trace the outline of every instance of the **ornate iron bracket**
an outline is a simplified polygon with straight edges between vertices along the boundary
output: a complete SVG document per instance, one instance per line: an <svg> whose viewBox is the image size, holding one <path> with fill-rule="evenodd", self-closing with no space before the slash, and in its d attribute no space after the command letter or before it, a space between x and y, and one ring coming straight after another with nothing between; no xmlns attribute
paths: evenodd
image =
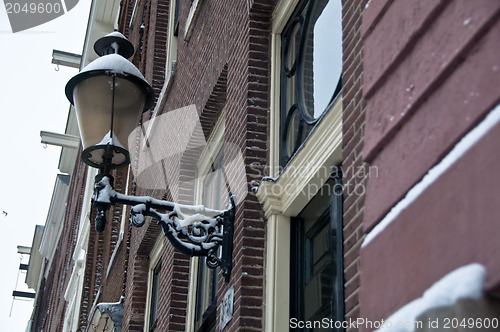
<svg viewBox="0 0 500 332"><path fill-rule="evenodd" d="M207 256L206 263L209 268L221 267L223 275L227 283L230 278L232 267L233 235L234 229L235 206L233 193L229 193L230 207L225 210L213 210L201 205L188 205L178 204L168 201L156 199L146 196L129 196L118 193L112 188L112 177L97 175L94 186L93 205L98 211L95 219L97 232L103 232L106 221L105 214L111 205L123 204L132 206L130 221L136 228L144 225L146 216L153 217L162 228L165 235L177 250L190 256ZM218 254L220 247L222 252L220 258ZM161 213L156 210L167 211L166 213Z"/></svg>

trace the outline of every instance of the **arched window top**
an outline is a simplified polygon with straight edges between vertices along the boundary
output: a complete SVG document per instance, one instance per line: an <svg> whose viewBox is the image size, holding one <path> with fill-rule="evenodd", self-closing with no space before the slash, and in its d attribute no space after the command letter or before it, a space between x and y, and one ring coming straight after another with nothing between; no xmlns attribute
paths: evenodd
<svg viewBox="0 0 500 332"><path fill-rule="evenodd" d="M304 141L312 128L333 103L340 90L342 67L342 23L341 0L302 0L287 23L282 33L281 66L281 101L281 165L286 164Z"/></svg>

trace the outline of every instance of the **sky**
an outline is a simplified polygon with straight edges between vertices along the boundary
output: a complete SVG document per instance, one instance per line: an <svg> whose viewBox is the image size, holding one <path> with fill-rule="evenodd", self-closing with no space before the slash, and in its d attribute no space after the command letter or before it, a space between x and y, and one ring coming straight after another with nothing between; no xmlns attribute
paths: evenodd
<svg viewBox="0 0 500 332"><path fill-rule="evenodd" d="M54 146L42 146L40 136L40 130L64 133L69 107L69 103L64 94L64 88L68 80L78 72L76 68L58 67L51 63L53 49L79 54L82 52L90 5L91 0L80 0L74 8L63 15L51 21L24 31L12 33L3 0L0 3L0 191L0 265L2 269L0 276L0 331L16 332L25 330L33 308L33 300L13 300L12 292L17 286L17 290L28 290L24 283L25 274L19 275L20 256L17 252L17 245L31 246L36 225L44 225L45 223L58 169L61 148Z"/></svg>

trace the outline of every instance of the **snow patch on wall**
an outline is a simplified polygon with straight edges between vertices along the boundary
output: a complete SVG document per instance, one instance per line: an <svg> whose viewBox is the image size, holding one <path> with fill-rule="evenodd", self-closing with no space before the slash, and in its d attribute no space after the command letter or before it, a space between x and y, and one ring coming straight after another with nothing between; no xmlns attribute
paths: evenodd
<svg viewBox="0 0 500 332"><path fill-rule="evenodd" d="M419 316L428 311L436 308L453 306L458 300L465 299L479 299L483 297L483 290L485 286L486 274L486 269L480 264L475 263L463 266L451 272L438 281L422 294L423 296L405 305L384 321L386 324L377 331L382 332L388 331L409 332L415 331L415 326L411 326L399 327L397 322L416 322Z"/></svg>

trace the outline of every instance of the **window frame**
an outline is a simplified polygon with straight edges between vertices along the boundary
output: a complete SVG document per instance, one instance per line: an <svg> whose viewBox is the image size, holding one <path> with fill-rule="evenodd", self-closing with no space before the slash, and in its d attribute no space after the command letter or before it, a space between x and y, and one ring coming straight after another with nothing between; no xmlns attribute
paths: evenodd
<svg viewBox="0 0 500 332"><path fill-rule="evenodd" d="M192 0L192 1L188 15L185 26L184 33L184 39L185 41L189 41L191 37L192 32L198 16L199 10L203 1L204 0Z"/></svg>
<svg viewBox="0 0 500 332"><path fill-rule="evenodd" d="M331 319L334 321L344 321L344 310L343 245L343 206L342 183L341 174L332 174L332 176L320 190L326 190L329 194L327 198L329 205L321 215L315 220L313 225L306 231L304 228L304 220L301 219L301 215L318 196L313 197L300 213L295 217L291 218L290 250L294 258L290 260L290 318L296 318L301 321L309 320L312 317L305 317L305 306L304 301L305 291L305 287L312 275L312 266L306 266L313 263L307 261L307 255L312 253L312 249L308 245L308 241L324 227L330 225L330 231L335 228L336 232L334 241L329 242L330 248L329 252L330 256L330 261L334 268L336 277L333 281L332 290L335 294L335 298L330 303L332 311L328 317L313 317L318 320L325 318ZM339 331L345 331L342 327L334 330ZM334 169L340 169L339 165Z"/></svg>
<svg viewBox="0 0 500 332"><path fill-rule="evenodd" d="M198 174L195 191L195 200L196 204L202 204L204 191L203 192L205 177L209 175L212 166L223 149L225 136L225 120L226 114L225 109L223 109L207 141L207 143L199 158L197 165ZM199 327L195 326L198 290L198 284L200 269L200 265L206 270L206 265L203 261L203 257L191 257L188 297L188 307L186 321L186 332L195 332L202 331L207 328L211 328L212 324L205 325L212 319L215 324L216 322L217 293L215 297L215 304L212 311L206 310L207 315L204 319L208 322L203 322ZM214 277L218 279L218 270Z"/></svg>
<svg viewBox="0 0 500 332"><path fill-rule="evenodd" d="M267 220L266 245L266 276L265 291L266 303L264 317L264 331L285 331L289 329L290 257L290 217L298 214L310 199L308 189L315 187L321 187L328 178L330 174L322 174L321 169L330 169L335 165L342 163L342 97L336 98L329 111L325 112L322 117L303 145L285 167L280 166L279 155L280 127L280 97L281 35L284 27L298 4L299 0L281 0L277 4L272 15L271 30L270 120L269 137L269 159L265 175L270 177L274 181L261 181L257 191L256 195L263 208Z"/></svg>
<svg viewBox="0 0 500 332"><path fill-rule="evenodd" d="M318 4L315 0L299 0L280 31L279 56L279 107L279 165L285 167L305 142L312 131L326 113L330 110L341 91L341 74L328 104L317 117L309 115L304 94L306 85L303 81L305 66L306 53L309 30L312 26L310 17ZM294 121L298 121L296 138L290 143L289 131ZM295 29L298 25L299 39L298 45L291 41L295 35ZM291 67L288 68L290 49L294 49L293 53L294 57ZM341 1L339 0L327 0L325 9L329 1Z"/></svg>
<svg viewBox="0 0 500 332"><path fill-rule="evenodd" d="M206 257L198 257L197 287L196 292L196 302L194 322L195 328L197 332L206 331L211 331L215 326L217 302L218 274L220 268L210 269L206 264ZM215 154L212 164L207 173L203 175L203 181L201 181L200 195L202 195L202 199L199 203L210 208L217 209L221 209L221 206L214 205L214 200L220 200L222 196L220 181L224 180L222 172L223 160L223 145L214 150ZM207 202L207 189L209 190L209 194L208 198L211 202ZM206 310L200 308L206 306Z"/></svg>
<svg viewBox="0 0 500 332"><path fill-rule="evenodd" d="M146 306L144 324L144 331L150 331L151 307L154 294L153 293L154 280L156 275L158 276L158 284L157 295L159 295L160 286L161 280L160 276L161 270L161 263L163 251L164 243L164 237L161 233L157 239L153 248L150 253L149 259L148 278L147 283ZM156 305L155 311L158 312ZM159 271L156 273L156 271L159 267Z"/></svg>
<svg viewBox="0 0 500 332"><path fill-rule="evenodd" d="M176 12L178 0L172 0L169 4L169 12L167 36L165 73L165 80L161 90L155 107L153 111L151 120L145 122L145 131L142 148L146 147L146 143L151 136L154 129L154 124L156 119L159 115L160 110L164 108L176 72L178 49L178 38L175 32L175 26L178 22L178 17L176 18Z"/></svg>

